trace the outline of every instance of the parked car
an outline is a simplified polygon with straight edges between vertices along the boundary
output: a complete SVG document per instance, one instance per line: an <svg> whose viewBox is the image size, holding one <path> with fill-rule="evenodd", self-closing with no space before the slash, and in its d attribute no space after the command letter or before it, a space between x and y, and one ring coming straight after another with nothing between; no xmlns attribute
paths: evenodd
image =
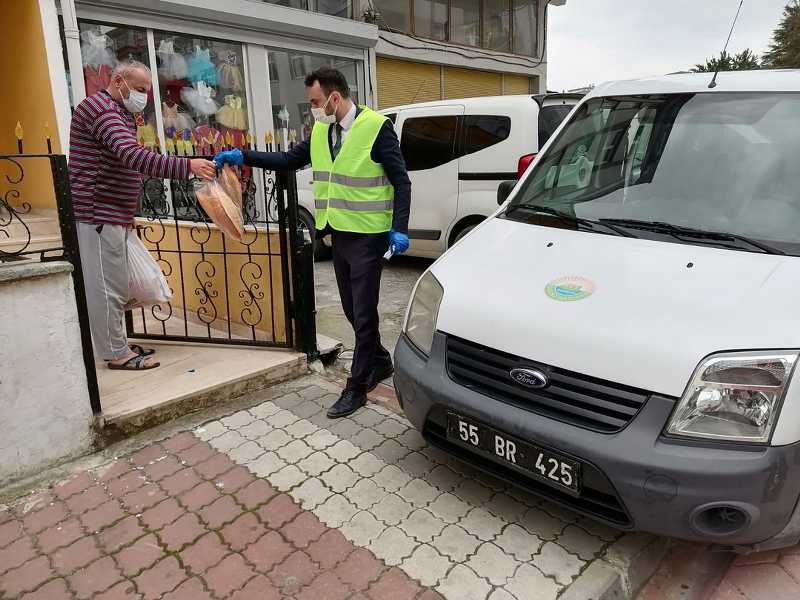
<svg viewBox="0 0 800 600"><path fill-rule="evenodd" d="M518 170L524 171L536 153L580 99L581 94L548 94L536 96L525 95L474 98L423 103L381 110L394 122L412 183L412 204L410 218L411 255L436 258L496 210L496 192L501 181L517 176ZM314 206L312 170L308 169L297 174L301 221L311 230L314 226ZM325 257L327 240L315 241L317 259Z"/></svg>
<svg viewBox="0 0 800 600"><path fill-rule="evenodd" d="M797 300L800 277L800 136L800 70L720 73L716 87L710 87L711 74L687 74L605 84L590 92L553 136L520 182L499 192L502 208L437 261L417 283L397 347L395 385L405 414L431 443L511 483L614 526L704 542L739 551L774 548L798 543L800 532L800 382L793 377L800 352L800 311Z"/></svg>

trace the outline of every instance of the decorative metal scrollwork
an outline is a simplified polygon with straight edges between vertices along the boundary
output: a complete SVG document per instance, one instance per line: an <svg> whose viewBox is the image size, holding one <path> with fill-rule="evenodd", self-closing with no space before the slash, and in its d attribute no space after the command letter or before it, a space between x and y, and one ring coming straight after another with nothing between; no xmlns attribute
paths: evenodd
<svg viewBox="0 0 800 600"><path fill-rule="evenodd" d="M10 247L0 248L0 258L20 256L27 251L31 243L32 235L30 227L22 217L31 212L31 205L26 202L19 202L21 194L17 186L21 184L25 176L24 169L21 163L9 157L0 157L0 166L4 167L10 165L12 170L4 174L5 184L12 187L0 192L0 239L13 239L14 243ZM18 234L12 234L15 229Z"/></svg>

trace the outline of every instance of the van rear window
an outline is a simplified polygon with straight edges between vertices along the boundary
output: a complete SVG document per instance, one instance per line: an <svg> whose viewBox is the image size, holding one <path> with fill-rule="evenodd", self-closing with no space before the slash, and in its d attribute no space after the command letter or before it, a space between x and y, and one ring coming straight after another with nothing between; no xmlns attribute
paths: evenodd
<svg viewBox="0 0 800 600"><path fill-rule="evenodd" d="M459 156L465 156L486 149L503 141L509 137L511 126L511 119L507 116L485 115L466 115L464 119L464 134L462 151Z"/></svg>
<svg viewBox="0 0 800 600"><path fill-rule="evenodd" d="M575 105L554 105L544 107L540 110L539 119L539 151L541 149L563 121L569 114Z"/></svg>

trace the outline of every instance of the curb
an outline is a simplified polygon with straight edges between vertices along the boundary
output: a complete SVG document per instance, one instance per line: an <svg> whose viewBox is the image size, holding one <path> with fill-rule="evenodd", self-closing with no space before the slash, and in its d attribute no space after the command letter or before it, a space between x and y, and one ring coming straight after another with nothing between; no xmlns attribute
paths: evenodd
<svg viewBox="0 0 800 600"><path fill-rule="evenodd" d="M640 533L628 533L611 545L600 559L595 560L569 587L558 600L633 600L649 579L654 574L665 557L671 545L671 539Z"/></svg>

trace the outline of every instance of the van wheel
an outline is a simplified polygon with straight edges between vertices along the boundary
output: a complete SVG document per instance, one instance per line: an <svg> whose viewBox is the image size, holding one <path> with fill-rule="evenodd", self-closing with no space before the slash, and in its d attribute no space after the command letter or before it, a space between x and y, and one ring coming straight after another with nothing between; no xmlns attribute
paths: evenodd
<svg viewBox="0 0 800 600"><path fill-rule="evenodd" d="M317 239L315 223L313 216L305 210L301 209L298 212L298 224L303 231L308 231L310 235L313 245L313 251L314 259L316 262L327 260L331 257L331 250L324 243L321 239Z"/></svg>
<svg viewBox="0 0 800 600"><path fill-rule="evenodd" d="M451 247L469 233L484 220L481 218L463 224L457 232L451 235L451 239L450 243L448 247Z"/></svg>

